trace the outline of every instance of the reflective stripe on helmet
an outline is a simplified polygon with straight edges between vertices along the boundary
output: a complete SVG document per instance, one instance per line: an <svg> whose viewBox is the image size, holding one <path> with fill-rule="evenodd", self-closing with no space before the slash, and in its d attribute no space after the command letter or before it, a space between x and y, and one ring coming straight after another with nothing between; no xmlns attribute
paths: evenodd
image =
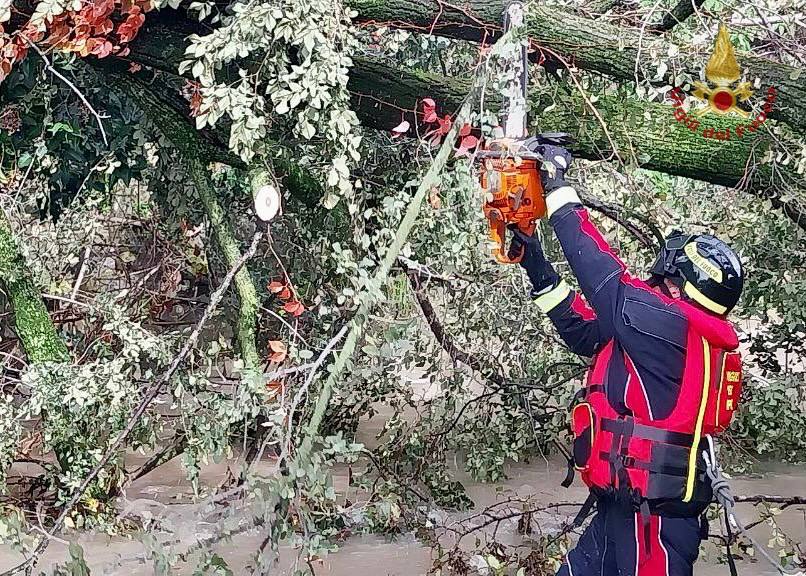
<svg viewBox="0 0 806 576"><path fill-rule="evenodd" d="M685 246L684 251L691 261L710 277L712 279L718 283L722 283L723 277L722 270L715 264L709 261L704 257L699 254L696 242L691 242Z"/></svg>
<svg viewBox="0 0 806 576"><path fill-rule="evenodd" d="M683 288L684 292L693 300L701 305L710 311L721 315L727 313L727 307L716 302L709 298L698 289L691 282L686 281Z"/></svg>

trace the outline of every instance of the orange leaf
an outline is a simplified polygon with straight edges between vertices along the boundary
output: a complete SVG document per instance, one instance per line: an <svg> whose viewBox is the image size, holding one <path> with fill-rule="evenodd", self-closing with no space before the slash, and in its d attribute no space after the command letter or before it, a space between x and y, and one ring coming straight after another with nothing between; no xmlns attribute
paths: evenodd
<svg viewBox="0 0 806 576"><path fill-rule="evenodd" d="M287 355L286 353L277 352L273 352L269 357L270 362L278 364L283 362L286 359Z"/></svg>
<svg viewBox="0 0 806 576"><path fill-rule="evenodd" d="M283 287L282 291L278 294L278 297L284 301L289 299L292 297L292 293L290 289L287 287Z"/></svg>
<svg viewBox="0 0 806 576"><path fill-rule="evenodd" d="M278 281L272 281L268 286L269 291L274 294L276 294L280 292L285 289L285 285L282 283Z"/></svg>
<svg viewBox="0 0 806 576"><path fill-rule="evenodd" d="M429 192L429 197L428 195L429 202L433 209L437 210L441 208L442 204L441 199L439 195L439 191L437 187L432 187Z"/></svg>
<svg viewBox="0 0 806 576"><path fill-rule="evenodd" d="M275 395L282 391L283 387L283 383L278 380L273 380L266 383L266 387L268 391L273 392Z"/></svg>
<svg viewBox="0 0 806 576"><path fill-rule="evenodd" d="M274 352L278 352L287 353L287 347L285 343L279 340L270 340L268 344L270 349Z"/></svg>
<svg viewBox="0 0 806 576"><path fill-rule="evenodd" d="M287 348L286 344L281 341L277 340L272 340L268 342L270 350L273 351L269 358L270 361L274 363L282 363L286 359L287 355Z"/></svg>

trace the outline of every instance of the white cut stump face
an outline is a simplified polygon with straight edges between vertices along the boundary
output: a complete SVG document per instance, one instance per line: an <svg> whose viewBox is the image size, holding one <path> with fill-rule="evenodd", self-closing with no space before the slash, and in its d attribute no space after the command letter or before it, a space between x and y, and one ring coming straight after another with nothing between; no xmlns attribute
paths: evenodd
<svg viewBox="0 0 806 576"><path fill-rule="evenodd" d="M281 197L279 191L273 186L268 184L261 187L257 192L254 199L254 206L255 212L259 219L265 222L269 222L280 212L281 204Z"/></svg>

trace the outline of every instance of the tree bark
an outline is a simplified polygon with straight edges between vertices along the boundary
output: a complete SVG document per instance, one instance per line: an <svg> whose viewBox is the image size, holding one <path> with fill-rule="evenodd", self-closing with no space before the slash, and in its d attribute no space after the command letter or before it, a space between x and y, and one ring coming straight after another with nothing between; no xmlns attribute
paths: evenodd
<svg viewBox="0 0 806 576"><path fill-rule="evenodd" d="M790 190L806 190L806 180L789 164L763 161L765 154L777 145L776 139L760 132L726 141L703 137L701 133L706 127L723 132L728 129L735 135L737 127L746 122L738 117L709 115L700 118L700 133L696 134L675 119L673 105L641 101L617 95L601 95L594 104L601 119L596 117L579 92L560 84L552 97L531 95L532 121L540 131L562 131L570 133L576 139L571 149L576 156L589 159L611 158L615 154L627 161L648 169L728 186L736 186L750 193L769 200L805 229L806 220L796 200L780 200ZM456 110L470 86L470 81L427 73L403 70L375 58L356 58L350 77L349 88L353 95L353 107L364 125L386 131L399 123L402 117L415 121L414 111L422 97L431 97L439 104L442 114ZM169 23L152 20L131 46L131 59L174 74L184 54L184 44L174 38L189 31ZM422 7L427 0L408 0L403 6L415 5ZM496 103L488 98L487 104L495 109Z"/></svg>
<svg viewBox="0 0 806 576"><path fill-rule="evenodd" d="M148 87L129 77L110 72L108 76L113 84L135 100L149 119L179 151L204 207L221 254L228 267L232 267L241 259L241 252L229 219L219 201L209 177L207 165L214 157L222 155L212 150L213 146L176 110L158 97ZM248 370L255 371L260 369L260 358L256 348L255 335L259 303L256 288L247 267L243 265L235 275L234 280L239 302L236 336L244 363Z"/></svg>
<svg viewBox="0 0 806 576"><path fill-rule="evenodd" d="M9 223L0 207L0 285L7 295L12 306L15 328L29 362L33 363L54 362L70 362L70 355L66 345L56 330L42 299L41 294L29 272L27 265L17 246Z"/></svg>
<svg viewBox="0 0 806 576"><path fill-rule="evenodd" d="M690 17L697 10L702 6L705 0L677 0L674 6L669 11L665 13L660 23L652 28L657 32L665 32L670 30Z"/></svg>
<svg viewBox="0 0 806 576"><path fill-rule="evenodd" d="M778 190L806 190L806 179L790 166L763 162L764 155L777 144L772 137L758 132L754 135L722 141L696 134L675 119L673 106L603 95L594 104L604 122L600 121L578 92L563 91L554 95L552 102L535 95L531 101L532 119L540 131L563 131L571 134L576 142L570 147L577 156L590 159L608 158L616 152L623 158L648 169L738 188L769 200L805 229L806 218L795 200L781 200ZM357 59L351 76L350 89L355 93L354 106L363 123L381 129L389 129L401 121L401 110L415 110L419 99L428 96L440 103L442 113L450 112L458 106L469 86L468 82L432 74L395 69L378 60ZM733 116L702 116L700 129L712 128L723 132L730 129L733 134L742 120ZM410 111L406 118L416 120ZM555 105L550 111L545 111L549 105Z"/></svg>
<svg viewBox="0 0 806 576"><path fill-rule="evenodd" d="M675 84L675 77L681 74L697 80L709 54L699 53L688 48L674 45L663 39L644 35L638 30L588 18L556 6L544 6L532 2L528 5L527 24L529 36L538 49L544 50L549 57L560 57L570 64L586 70L596 71L622 81L633 81L636 77L636 60L638 77L644 74L654 77L659 57L669 69L663 76L663 82ZM450 4L437 0L347 0L347 4L358 12L358 20L475 41L490 41L500 34L505 2L501 0L467 0L461 3ZM760 80L759 94L773 86L778 92L778 99L770 117L782 120L797 130L806 130L806 76L803 69L748 55L739 55L738 60L748 81Z"/></svg>

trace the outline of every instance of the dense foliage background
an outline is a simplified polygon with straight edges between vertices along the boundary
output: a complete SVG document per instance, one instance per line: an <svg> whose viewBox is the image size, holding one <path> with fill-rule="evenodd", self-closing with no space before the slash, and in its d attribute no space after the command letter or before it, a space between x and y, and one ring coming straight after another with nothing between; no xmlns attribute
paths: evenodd
<svg viewBox="0 0 806 576"><path fill-rule="evenodd" d="M47 542L40 529L100 528L114 534L134 530L117 515L116 499L129 483L178 456L200 497L199 470L209 460L232 459L239 474L211 497L240 511L221 523L220 536L247 523L269 533L255 563L266 567L278 543L295 535L305 559L324 554L345 530L397 531L430 527L430 509L471 507L460 476L499 482L509 463L556 451L552 441L565 435L566 408L586 363L565 350L548 322L528 301L526 281L518 268L491 261L472 151L498 125L497 106L510 74L499 58L518 45L514 35L495 44L502 2L478 0L459 7L441 1L389 2L306 0L211 2L101 0L21 2L0 0L0 359L4 400L0 405L0 471L3 493L0 539L33 553L31 567ZM657 2L595 0L529 5L531 119L533 130L564 129L576 136L573 178L611 242L635 270L646 269L661 235L674 227L717 234L735 246L748 270L745 293L736 315L747 360L743 411L726 440L722 458L740 471L767 459L800 462L805 454L806 257L803 213L806 136L802 119L806 30L803 0ZM780 90L779 106L753 138L711 143L677 123L667 94L673 86L689 86L704 65L720 22L728 23L736 50L765 60L739 59L756 91L755 114L768 84ZM494 547L488 566L538 573L557 559L566 541L549 538L528 562ZM347 511L337 498L327 472L336 461L351 463L351 479L366 497ZM371 418L384 423L372 450L356 443L356 430ZM226 573L219 557L202 554L198 573ZM550 256L570 281L554 239L542 228ZM281 213L263 222L266 198L281 200ZM740 118L702 117L706 125L735 127ZM178 563L178 557L152 550L157 567ZM406 239L404 214L417 208L426 198ZM253 462L270 458L275 473L256 474ZM797 554L797 543L781 537L782 556ZM136 467L128 457L137 450L148 458ZM585 34L599 34L588 53ZM453 555L445 569L465 566Z"/></svg>

